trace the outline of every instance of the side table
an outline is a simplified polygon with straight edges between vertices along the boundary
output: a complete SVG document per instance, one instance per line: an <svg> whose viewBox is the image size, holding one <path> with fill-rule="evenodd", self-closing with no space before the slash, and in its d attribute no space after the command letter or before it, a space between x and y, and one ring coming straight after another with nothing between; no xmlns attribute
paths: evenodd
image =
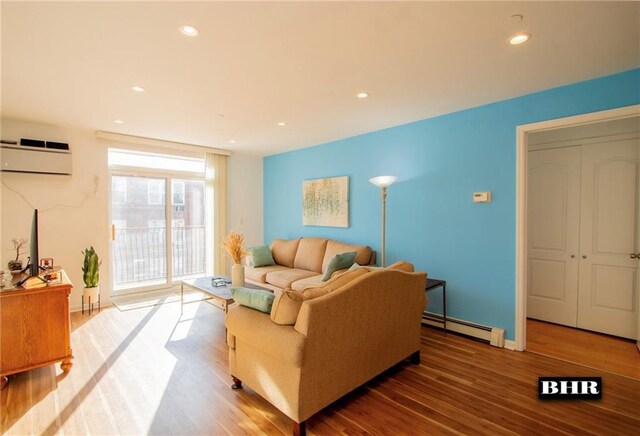
<svg viewBox="0 0 640 436"><path fill-rule="evenodd" d="M435 321L440 322L443 326L444 335L446 336L447 328L447 320L446 297L446 280L435 279L431 279L427 278L427 284L426 282L425 292L429 292L435 289L440 288L442 289L443 303L443 312L442 321ZM425 316L428 312L424 312Z"/></svg>

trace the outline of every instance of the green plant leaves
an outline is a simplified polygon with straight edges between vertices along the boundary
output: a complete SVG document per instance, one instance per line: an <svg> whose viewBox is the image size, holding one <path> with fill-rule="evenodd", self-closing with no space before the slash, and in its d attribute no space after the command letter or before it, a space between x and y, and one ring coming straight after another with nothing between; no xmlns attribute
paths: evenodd
<svg viewBox="0 0 640 436"><path fill-rule="evenodd" d="M92 245L90 248L84 250L82 253L84 256L84 260L82 269L83 275L83 280L85 284L85 287L89 288L98 286L99 280L99 269L101 262L98 257Z"/></svg>

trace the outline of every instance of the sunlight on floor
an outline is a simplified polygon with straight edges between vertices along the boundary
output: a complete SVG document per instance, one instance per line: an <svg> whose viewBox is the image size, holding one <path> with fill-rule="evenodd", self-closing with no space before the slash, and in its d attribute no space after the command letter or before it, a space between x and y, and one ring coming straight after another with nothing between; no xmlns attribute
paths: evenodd
<svg viewBox="0 0 640 436"><path fill-rule="evenodd" d="M190 330L198 308L201 303L199 302L192 303L183 305L183 313L179 321L176 325L172 333L169 338L169 341L178 341L186 339Z"/></svg>

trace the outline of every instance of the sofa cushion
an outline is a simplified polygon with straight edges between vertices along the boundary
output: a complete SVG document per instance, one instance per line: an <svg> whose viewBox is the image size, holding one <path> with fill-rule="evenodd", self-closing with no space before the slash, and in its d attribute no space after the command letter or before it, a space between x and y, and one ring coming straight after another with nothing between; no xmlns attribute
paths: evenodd
<svg viewBox="0 0 640 436"><path fill-rule="evenodd" d="M250 266L245 266L245 277L253 281L260 283L266 283L266 275L271 272L281 270L288 269L284 266L278 265L274 265L272 266L268 266L255 268Z"/></svg>
<svg viewBox="0 0 640 436"><path fill-rule="evenodd" d="M235 302L243 306L266 313L270 313L275 296L272 292L264 290L252 289L240 287L238 288L231 288L231 295Z"/></svg>
<svg viewBox="0 0 640 436"><path fill-rule="evenodd" d="M313 287L322 286L325 282L322 281L322 274L318 274L293 282L291 285L292 290L299 292L303 291L306 287Z"/></svg>
<svg viewBox="0 0 640 436"><path fill-rule="evenodd" d="M309 299L321 297L343 286L356 278L368 273L369 271L364 268L359 268L352 271L347 272L334 277L320 286L310 287L303 290L302 294L305 299Z"/></svg>
<svg viewBox="0 0 640 436"><path fill-rule="evenodd" d="M265 245L262 246L250 247L247 248L251 261L251 266L256 267L276 265L269 247Z"/></svg>
<svg viewBox="0 0 640 436"><path fill-rule="evenodd" d="M266 278L266 282L273 285L283 289L291 287L292 283L298 280L313 276L317 274L316 272L300 269L293 269L285 268L283 269L267 273Z"/></svg>
<svg viewBox="0 0 640 436"><path fill-rule="evenodd" d="M297 268L316 272L317 273L322 273L323 261L328 240L321 238L302 238L299 243L294 262L294 267Z"/></svg>
<svg viewBox="0 0 640 436"><path fill-rule="evenodd" d="M352 266L356 257L356 251L349 251L351 252L339 253L332 257L325 269L322 279L322 281L328 281L336 271L346 269Z"/></svg>
<svg viewBox="0 0 640 436"><path fill-rule="evenodd" d="M276 297L273 303L270 315L271 320L275 323L281 325L294 325L296 322L300 308L304 300L303 295L290 289L286 289Z"/></svg>
<svg viewBox="0 0 640 436"><path fill-rule="evenodd" d="M294 268L294 261L298 247L300 239L297 239L288 240L282 239L274 239L271 244L271 248L272 254L276 264L285 266L289 268Z"/></svg>
<svg viewBox="0 0 640 436"><path fill-rule="evenodd" d="M370 263L372 252L371 247L364 245L352 245L333 240L329 240L324 255L322 263L322 271L325 271L328 264L333 256L339 253L354 251L356 251L356 257L355 262L361 265L366 265Z"/></svg>

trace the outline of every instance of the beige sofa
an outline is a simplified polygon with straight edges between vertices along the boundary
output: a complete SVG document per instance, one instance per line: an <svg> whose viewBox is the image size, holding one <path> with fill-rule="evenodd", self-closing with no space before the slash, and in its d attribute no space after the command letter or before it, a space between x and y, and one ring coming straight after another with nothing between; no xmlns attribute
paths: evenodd
<svg viewBox="0 0 640 436"><path fill-rule="evenodd" d="M286 288L290 288L296 291L301 291L306 287L319 285L323 283L321 279L331 258L337 254L352 251L357 253L355 262L361 265L375 265L375 252L368 246L347 244L329 239L309 237L289 240L275 239L270 246L276 265L255 268L250 265L249 260L245 269L245 280L249 282L274 291L279 292Z"/></svg>
<svg viewBox="0 0 640 436"><path fill-rule="evenodd" d="M243 306L237 306L231 309L226 319L230 371L234 380L234 388L241 388L243 382L294 421L294 434L305 432L305 420L346 394L402 360L410 357L412 363L419 363L421 318L426 302L425 292L426 274L384 269L371 271L350 271L329 281L326 287L331 288L324 296L303 300L294 325L279 325L272 322L269 315Z"/></svg>

